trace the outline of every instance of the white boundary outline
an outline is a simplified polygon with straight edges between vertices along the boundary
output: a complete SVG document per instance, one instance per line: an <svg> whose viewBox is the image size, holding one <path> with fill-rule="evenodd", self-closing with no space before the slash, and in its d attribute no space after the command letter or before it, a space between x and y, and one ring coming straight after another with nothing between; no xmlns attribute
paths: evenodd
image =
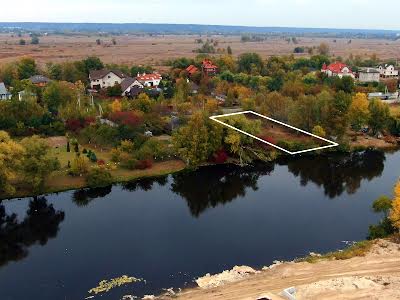
<svg viewBox="0 0 400 300"><path fill-rule="evenodd" d="M271 118L260 114L253 111L242 111L244 112L239 112L220 115L215 116L211 116L210 119L232 129L246 135L280 150L286 153L293 155L324 149L335 147L339 146L339 144L306 131ZM310 149L303 150L295 152L292 152L253 135L237 128L221 121L217 118L227 117L235 115L248 114L248 113L253 114L268 120L301 132L305 134L324 141L329 143L330 145L318 147Z"/></svg>

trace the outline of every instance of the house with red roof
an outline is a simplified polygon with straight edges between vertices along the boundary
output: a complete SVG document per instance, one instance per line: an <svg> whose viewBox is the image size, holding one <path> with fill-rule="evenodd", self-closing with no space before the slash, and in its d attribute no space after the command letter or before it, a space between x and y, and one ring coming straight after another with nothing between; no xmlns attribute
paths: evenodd
<svg viewBox="0 0 400 300"><path fill-rule="evenodd" d="M136 79L145 87L156 88L158 87L162 79L162 77L161 75L157 73L153 73L149 74L144 73L142 74L137 74L137 75Z"/></svg>
<svg viewBox="0 0 400 300"><path fill-rule="evenodd" d="M187 72L189 76L194 76L192 75L199 71L197 67L193 65L190 65L190 66L186 68L186 72Z"/></svg>
<svg viewBox="0 0 400 300"><path fill-rule="evenodd" d="M345 76L349 76L355 79L355 75L350 68L350 67L343 63L339 62L335 62L328 65L324 64L321 70L321 72L327 74L328 77L337 76L341 78Z"/></svg>
<svg viewBox="0 0 400 300"><path fill-rule="evenodd" d="M212 63L212 61L208 59L204 59L202 63L202 71L205 75L210 76L215 76L218 71L218 67Z"/></svg>

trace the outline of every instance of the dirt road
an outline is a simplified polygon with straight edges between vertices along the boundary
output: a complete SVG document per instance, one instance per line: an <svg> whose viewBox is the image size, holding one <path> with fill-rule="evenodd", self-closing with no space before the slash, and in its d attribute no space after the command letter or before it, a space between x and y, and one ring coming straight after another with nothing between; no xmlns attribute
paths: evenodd
<svg viewBox="0 0 400 300"><path fill-rule="evenodd" d="M400 245L386 241L378 241L364 257L356 257L346 260L321 261L317 263L285 263L252 275L239 281L208 289L195 289L184 291L177 298L181 300L186 299L196 300L211 299L237 300L241 299L250 300L258 299L262 295L269 295L270 299L282 299L278 295L283 289L294 286L296 290L296 299L400 299Z"/></svg>

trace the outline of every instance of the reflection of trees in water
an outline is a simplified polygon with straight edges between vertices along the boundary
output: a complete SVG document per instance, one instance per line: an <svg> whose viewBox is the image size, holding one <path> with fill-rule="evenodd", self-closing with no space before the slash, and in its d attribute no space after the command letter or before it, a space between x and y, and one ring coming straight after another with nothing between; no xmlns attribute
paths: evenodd
<svg viewBox="0 0 400 300"><path fill-rule="evenodd" d="M324 188L325 194L331 198L339 196L345 191L350 194L354 193L360 188L361 180L365 179L370 180L381 175L384 169L385 154L380 151L366 151L356 153L309 157L302 157L283 163L288 165L288 170L296 176L300 176L301 185L306 186L310 181Z"/></svg>
<svg viewBox="0 0 400 300"><path fill-rule="evenodd" d="M184 172L173 175L173 182L171 186L172 191L185 199L193 216L197 217L209 207L215 207L219 204L224 204L231 201L240 196L245 196L246 188L250 188L254 190L258 189L257 183L260 176L268 174L273 171L273 164L268 164L262 163L254 166L242 167L231 165L220 165L201 168L194 172Z"/></svg>
<svg viewBox="0 0 400 300"><path fill-rule="evenodd" d="M154 184L156 183L162 186L166 185L168 181L168 176L159 176L161 177L145 178L134 181L129 182L122 184L123 189L126 190L131 191L135 191L139 190L148 191L152 189Z"/></svg>
<svg viewBox="0 0 400 300"><path fill-rule="evenodd" d="M105 187L94 188L90 188L82 189L74 191L72 198L74 203L78 206L86 206L93 200L97 198L102 198L106 196L111 193L112 189L112 185Z"/></svg>
<svg viewBox="0 0 400 300"><path fill-rule="evenodd" d="M35 198L29 202L29 207L23 221L19 222L16 214L7 215L5 211L4 205L0 205L0 266L7 264L10 261L16 261L25 258L28 254L28 248L37 243L44 246L50 238L55 238L58 232L60 223L64 220L64 212L55 210L52 204L48 204L46 199L43 196L38 198Z"/></svg>

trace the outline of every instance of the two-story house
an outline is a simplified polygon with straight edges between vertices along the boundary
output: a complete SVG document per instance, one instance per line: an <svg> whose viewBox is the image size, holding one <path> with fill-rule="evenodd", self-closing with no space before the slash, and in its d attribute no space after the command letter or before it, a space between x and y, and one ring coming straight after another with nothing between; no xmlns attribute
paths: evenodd
<svg viewBox="0 0 400 300"><path fill-rule="evenodd" d="M395 69L396 68L392 65L384 64L385 65L380 65L376 68L379 70L381 78L387 78L398 77L399 75L399 71Z"/></svg>
<svg viewBox="0 0 400 300"><path fill-rule="evenodd" d="M380 80L380 72L379 70L375 68L371 68L367 67L368 68L360 68L358 72L358 78L359 82L379 82Z"/></svg>
<svg viewBox="0 0 400 300"><path fill-rule="evenodd" d="M335 62L328 65L324 64L321 70L321 72L326 74L329 77L336 76L340 78L342 78L345 76L349 76L355 79L355 76L350 67L343 63L339 62Z"/></svg>
<svg viewBox="0 0 400 300"><path fill-rule="evenodd" d="M10 100L12 95L9 93L4 83L2 82L0 82L0 100Z"/></svg>
<svg viewBox="0 0 400 300"><path fill-rule="evenodd" d="M123 80L129 76L126 75L122 72L118 70L112 70L104 69L100 70L96 70L90 71L89 77L91 89L101 89L109 87L112 87L117 84L121 84Z"/></svg>

